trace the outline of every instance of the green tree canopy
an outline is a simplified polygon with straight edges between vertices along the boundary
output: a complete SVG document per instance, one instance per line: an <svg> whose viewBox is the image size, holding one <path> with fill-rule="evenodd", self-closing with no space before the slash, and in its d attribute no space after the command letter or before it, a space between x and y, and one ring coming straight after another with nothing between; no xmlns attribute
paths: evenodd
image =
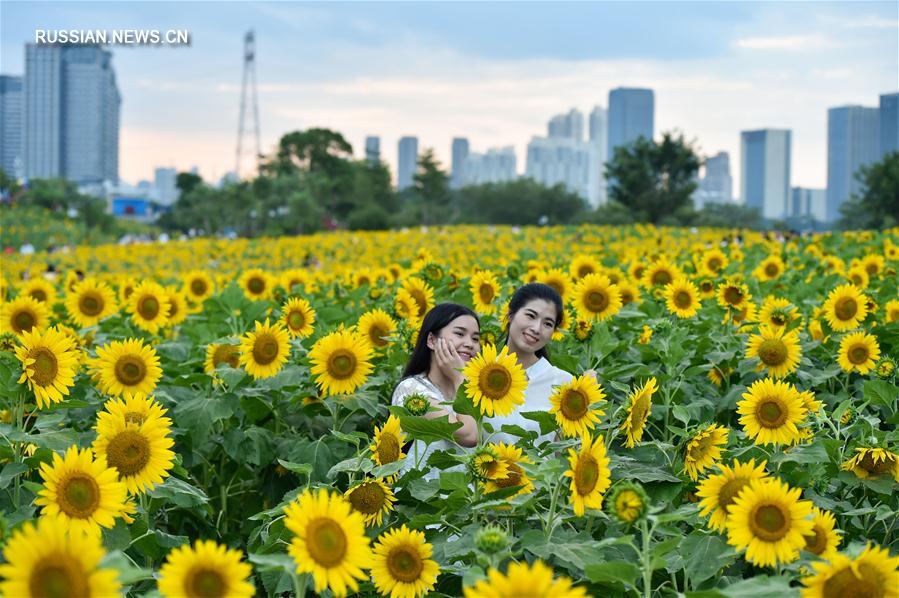
<svg viewBox="0 0 899 598"><path fill-rule="evenodd" d="M887 154L878 162L860 168L856 176L862 185L860 193L840 206L841 218L838 224L843 229L869 228L884 229L899 225L899 152L892 152Z"/></svg>

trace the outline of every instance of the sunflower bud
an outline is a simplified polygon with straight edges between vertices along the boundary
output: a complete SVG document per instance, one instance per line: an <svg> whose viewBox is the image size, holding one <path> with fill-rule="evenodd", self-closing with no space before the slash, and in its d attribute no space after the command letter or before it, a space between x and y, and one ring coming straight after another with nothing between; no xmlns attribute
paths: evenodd
<svg viewBox="0 0 899 598"><path fill-rule="evenodd" d="M471 473L476 479L482 482L504 479L508 476L508 468L506 463L499 455L495 448L488 446L484 446L477 449L469 459L468 466Z"/></svg>
<svg viewBox="0 0 899 598"><path fill-rule="evenodd" d="M505 531L496 526L489 525L477 531L475 538L475 545L481 551L488 554L496 554L506 549L509 544L509 540Z"/></svg>
<svg viewBox="0 0 899 598"><path fill-rule="evenodd" d="M13 333L6 333L0 334L0 351L13 352L17 344L17 338Z"/></svg>
<svg viewBox="0 0 899 598"><path fill-rule="evenodd" d="M421 394L415 393L406 396L404 400L404 406L407 411L414 416L421 416L428 412L430 404L427 398Z"/></svg>
<svg viewBox="0 0 899 598"><path fill-rule="evenodd" d="M614 487L609 495L606 503L609 514L624 525L629 526L644 518L648 510L649 499L642 487L638 484L630 482L621 482Z"/></svg>
<svg viewBox="0 0 899 598"><path fill-rule="evenodd" d="M875 370L878 376L883 379L888 379L892 377L896 370L896 364L894 360L888 357L885 357L876 365Z"/></svg>

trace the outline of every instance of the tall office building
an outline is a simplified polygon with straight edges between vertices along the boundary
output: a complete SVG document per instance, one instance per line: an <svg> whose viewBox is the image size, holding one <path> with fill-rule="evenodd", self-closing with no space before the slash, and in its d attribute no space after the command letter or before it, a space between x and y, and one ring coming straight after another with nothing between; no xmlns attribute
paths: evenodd
<svg viewBox="0 0 899 598"><path fill-rule="evenodd" d="M741 132L741 196L745 206L757 208L765 219L782 219L787 215L790 192L791 164L791 131L780 129L764 129Z"/></svg>
<svg viewBox="0 0 899 598"><path fill-rule="evenodd" d="M546 186L563 185L570 191L579 195L592 206L597 206L599 202L598 162L594 146L587 142L579 141L566 137L535 137L528 143L525 175Z"/></svg>
<svg viewBox="0 0 899 598"><path fill-rule="evenodd" d="M413 185L413 177L417 170L418 148L418 141L417 137L406 136L401 138L398 145L398 162L397 185L398 190L403 190Z"/></svg>
<svg viewBox="0 0 899 598"><path fill-rule="evenodd" d="M365 139L365 159L369 164L374 165L380 161L380 138L377 136L367 136Z"/></svg>
<svg viewBox="0 0 899 598"><path fill-rule="evenodd" d="M828 109L827 186L827 221L832 222L838 219L840 206L853 195L860 191L861 185L855 177L861 167L876 161L880 158L880 142L879 109L859 106L846 106Z"/></svg>
<svg viewBox="0 0 899 598"><path fill-rule="evenodd" d="M177 200L180 194L177 185L177 172L175 168L156 168L154 172L154 197L160 204L168 206L174 204Z"/></svg>
<svg viewBox="0 0 899 598"><path fill-rule="evenodd" d="M467 178L465 173L466 163L469 156L469 142L467 138L456 137L452 139L451 154L451 171L450 184L451 188L457 189L467 184Z"/></svg>
<svg viewBox="0 0 899 598"><path fill-rule="evenodd" d="M0 167L9 176L17 178L22 176L22 147L23 78L19 76L0 75Z"/></svg>
<svg viewBox="0 0 899 598"><path fill-rule="evenodd" d="M584 119L583 115L579 110L572 108L568 113L556 115L548 122L547 129L548 137L553 138L568 138L581 142L584 138Z"/></svg>
<svg viewBox="0 0 899 598"><path fill-rule="evenodd" d="M881 156L887 153L899 151L899 92L880 95L879 111L880 127L879 143Z"/></svg>
<svg viewBox="0 0 899 598"><path fill-rule="evenodd" d="M607 110L599 106L595 106L589 116L588 138L590 143L594 148L596 152L596 160L598 164L598 204L604 204L608 197L605 173L605 163L608 159L608 114Z"/></svg>
<svg viewBox="0 0 899 598"><path fill-rule="evenodd" d="M652 142L654 134L654 93L651 89L633 88L617 88L610 91L609 96L608 131L608 146L607 155L610 160L614 155L614 148L631 143L641 136Z"/></svg>
<svg viewBox="0 0 899 598"><path fill-rule="evenodd" d="M463 165L463 173L461 186L507 182L517 179L517 159L513 146L497 148L491 148L484 154L471 152L467 157Z"/></svg>
<svg viewBox="0 0 899 598"><path fill-rule="evenodd" d="M81 184L118 181L119 130L121 97L117 88L111 53L97 46L41 45L27 44L25 54L24 109L24 168L26 177L63 177Z"/></svg>
<svg viewBox="0 0 899 598"><path fill-rule="evenodd" d="M728 152L720 152L706 159L704 169L704 175L699 181L697 190L694 196L694 204L697 210L710 203L730 203L732 199L732 179Z"/></svg>
<svg viewBox="0 0 899 598"><path fill-rule="evenodd" d="M791 188L791 200L789 208L788 217L805 219L823 223L827 221L826 202L826 189L817 189L797 187Z"/></svg>

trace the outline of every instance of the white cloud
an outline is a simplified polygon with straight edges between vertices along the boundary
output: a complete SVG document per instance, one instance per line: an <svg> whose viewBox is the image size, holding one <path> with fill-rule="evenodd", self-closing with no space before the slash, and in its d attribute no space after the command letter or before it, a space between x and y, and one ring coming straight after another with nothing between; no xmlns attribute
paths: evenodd
<svg viewBox="0 0 899 598"><path fill-rule="evenodd" d="M737 38L733 43L734 47L741 49L760 50L780 50L797 51L837 46L837 42L819 34L809 35L769 36Z"/></svg>

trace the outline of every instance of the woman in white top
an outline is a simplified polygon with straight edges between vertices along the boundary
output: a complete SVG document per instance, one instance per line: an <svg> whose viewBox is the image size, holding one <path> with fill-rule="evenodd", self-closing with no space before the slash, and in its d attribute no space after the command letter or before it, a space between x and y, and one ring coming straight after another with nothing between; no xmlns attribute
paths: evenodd
<svg viewBox="0 0 899 598"><path fill-rule="evenodd" d="M570 373L552 365L549 360L546 347L563 316L563 303L559 293L549 286L541 283L529 283L517 289L510 300L507 316L507 344L510 353L516 355L528 378L528 384L525 390L525 403L508 415L484 418L495 430L490 438L491 442L513 444L520 438L500 431L502 425L516 425L528 431L540 432L539 423L523 417L520 413L538 411L548 412L551 407L549 399L556 386L570 382L573 377ZM538 436L535 446L553 440L554 433Z"/></svg>
<svg viewBox="0 0 899 598"><path fill-rule="evenodd" d="M412 394L421 394L429 400L433 408L423 417L432 418L448 416L449 422L464 424L454 432L455 442L439 441L427 445L417 440L407 453L404 469L419 468L425 468L429 456L436 450L458 451L460 447L476 447L478 437L476 421L472 417L455 413L451 406L443 403L452 403L464 379L461 372L466 362L479 353L480 324L475 312L465 306L449 303L435 305L425 316L418 334L418 340L404 371L402 380L398 384L392 396L391 404L402 406L406 397ZM431 470L426 477L437 478L439 470Z"/></svg>

